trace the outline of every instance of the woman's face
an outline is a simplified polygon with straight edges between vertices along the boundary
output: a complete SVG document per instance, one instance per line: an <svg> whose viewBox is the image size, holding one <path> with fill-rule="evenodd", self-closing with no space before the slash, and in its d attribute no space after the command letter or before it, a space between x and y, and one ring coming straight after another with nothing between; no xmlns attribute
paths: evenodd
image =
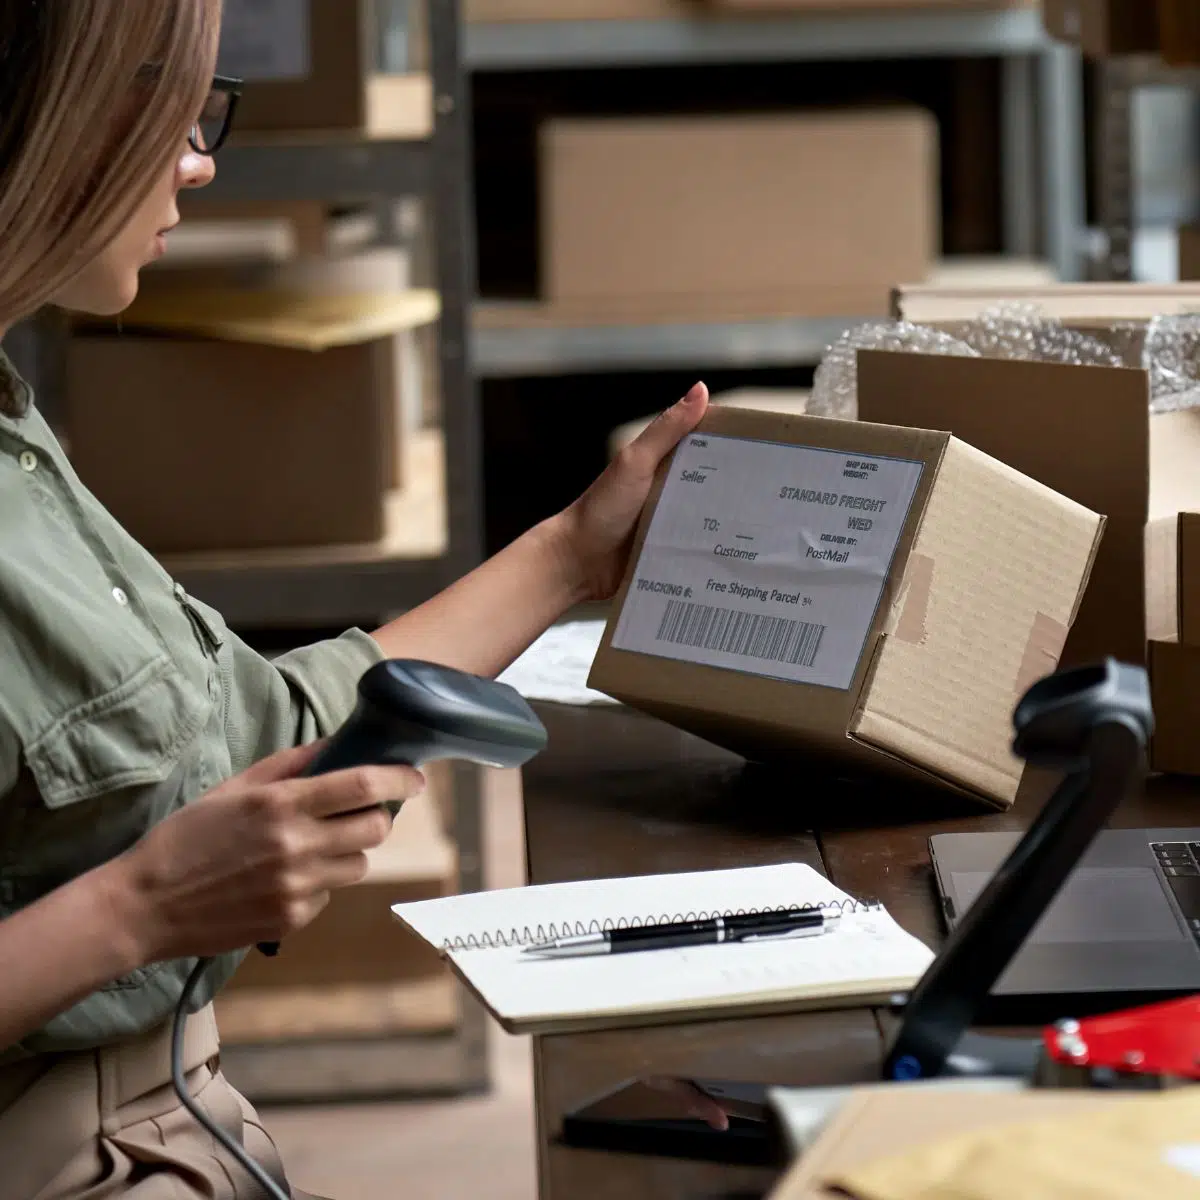
<svg viewBox="0 0 1200 1200"><path fill-rule="evenodd" d="M196 153L184 138L182 152L162 175L150 193L123 230L96 259L53 298L53 303L69 311L104 316L115 315L129 306L137 296L140 269L164 253L166 233L178 223L177 195L183 188L203 188L214 178L215 169L212 157Z"/></svg>

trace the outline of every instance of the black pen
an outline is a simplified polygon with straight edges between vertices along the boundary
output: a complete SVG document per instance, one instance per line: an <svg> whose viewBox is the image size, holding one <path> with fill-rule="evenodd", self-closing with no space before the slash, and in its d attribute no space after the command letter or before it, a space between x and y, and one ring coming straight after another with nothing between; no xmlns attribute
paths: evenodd
<svg viewBox="0 0 1200 1200"><path fill-rule="evenodd" d="M839 915L810 909L794 909L782 911L718 917L701 920L640 926L547 941L526 948L524 953L546 957L565 957L676 948L717 943L758 941L818 935L826 932Z"/></svg>

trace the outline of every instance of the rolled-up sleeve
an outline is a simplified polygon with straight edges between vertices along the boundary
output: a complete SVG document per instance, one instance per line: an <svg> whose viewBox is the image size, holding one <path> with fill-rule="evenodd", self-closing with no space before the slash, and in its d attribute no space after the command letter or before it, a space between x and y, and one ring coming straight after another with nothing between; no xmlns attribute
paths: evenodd
<svg viewBox="0 0 1200 1200"><path fill-rule="evenodd" d="M331 735L351 713L357 700L357 685L362 674L385 657L378 643L362 630L352 629L339 636L269 659L232 634L221 651L225 690L226 727L233 772L240 772L260 759L286 748Z"/></svg>

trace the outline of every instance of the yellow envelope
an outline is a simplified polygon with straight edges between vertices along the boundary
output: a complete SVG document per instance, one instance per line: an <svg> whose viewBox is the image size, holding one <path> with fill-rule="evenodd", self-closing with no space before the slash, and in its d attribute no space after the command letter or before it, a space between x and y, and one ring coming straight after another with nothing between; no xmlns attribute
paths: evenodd
<svg viewBox="0 0 1200 1200"><path fill-rule="evenodd" d="M1200 1088L1191 1087L1115 1102L1095 1110L1038 1122L1022 1122L941 1141L835 1175L824 1181L858 1200L1124 1200L1171 1200L1200 1197Z"/></svg>
<svg viewBox="0 0 1200 1200"><path fill-rule="evenodd" d="M120 325L129 332L135 329L174 333L320 352L331 347L364 343L430 324L440 316L440 297L434 290L416 289L381 294L371 293L325 294L216 288L197 290L164 291L139 297L121 316Z"/></svg>

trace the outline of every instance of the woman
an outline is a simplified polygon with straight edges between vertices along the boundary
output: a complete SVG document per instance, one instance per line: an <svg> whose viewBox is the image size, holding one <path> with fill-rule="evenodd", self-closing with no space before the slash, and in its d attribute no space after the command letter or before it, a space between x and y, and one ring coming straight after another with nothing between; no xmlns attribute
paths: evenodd
<svg viewBox="0 0 1200 1200"><path fill-rule="evenodd" d="M574 602L611 596L623 572L634 526L657 465L704 414L708 398L702 384L662 416L581 498L431 601L371 634L356 629L268 664L228 630L217 613L184 594L83 488L10 363L0 355L0 982L0 1200L100 1200L101 1196L257 1198L261 1191L180 1107L169 1085L167 1024L195 957L218 956L187 1037L188 1082L205 1106L279 1178L283 1171L253 1112L220 1075L210 1000L254 943L282 938L314 919L334 889L362 879L366 852L390 831L380 803L412 797L423 783L412 769L360 769L311 780L298 777L317 744L348 716L361 672L384 657L420 657L486 675L496 674ZM45 304L90 314L117 314L136 296L139 269L163 249L180 189L202 187L214 177L214 162L199 116L219 116L226 95L213 89L220 0L0 0L0 334Z"/></svg>

